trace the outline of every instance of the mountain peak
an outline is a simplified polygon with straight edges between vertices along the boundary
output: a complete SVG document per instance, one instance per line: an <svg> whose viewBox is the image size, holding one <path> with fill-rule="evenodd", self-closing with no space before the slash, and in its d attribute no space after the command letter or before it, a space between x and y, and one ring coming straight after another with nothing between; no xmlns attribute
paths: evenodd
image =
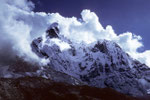
<svg viewBox="0 0 150 100"><path fill-rule="evenodd" d="M58 38L59 31L58 27L58 23L54 23L51 25L50 26L47 30L46 33L46 37L53 38Z"/></svg>

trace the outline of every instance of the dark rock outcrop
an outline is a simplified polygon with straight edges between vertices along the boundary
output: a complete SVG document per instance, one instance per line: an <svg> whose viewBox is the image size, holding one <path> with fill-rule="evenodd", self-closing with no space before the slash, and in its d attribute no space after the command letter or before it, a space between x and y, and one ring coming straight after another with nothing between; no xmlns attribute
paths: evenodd
<svg viewBox="0 0 150 100"><path fill-rule="evenodd" d="M59 37L58 34L59 34L58 23L54 23L47 29L46 33L46 37L53 38L58 38Z"/></svg>

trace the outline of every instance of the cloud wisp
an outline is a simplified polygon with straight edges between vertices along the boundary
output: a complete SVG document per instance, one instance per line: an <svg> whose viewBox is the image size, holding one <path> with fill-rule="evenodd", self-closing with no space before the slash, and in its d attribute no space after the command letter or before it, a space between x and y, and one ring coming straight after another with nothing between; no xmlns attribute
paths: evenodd
<svg viewBox="0 0 150 100"><path fill-rule="evenodd" d="M122 49L135 59L136 59L150 66L150 50L147 50L141 53L137 51L139 48L143 47L143 45L141 41L143 37L130 33L132 32L128 32L117 35L113 29L110 25L106 26L106 28L103 27L99 20L99 18L95 13L90 11L86 9L81 12L81 16L82 18L80 20L75 17L67 18L62 16L58 13L48 13L48 14L44 12L33 12L34 5L32 2L25 0L1 0L0 3L0 11L1 9L0 16L0 58L3 58L0 62L6 62L10 60L11 61L17 54L17 56L25 58L25 60L29 61L33 61L43 63L47 61L47 60L42 59L37 56L32 52L31 47L30 45L33 39L38 37L45 33L45 31L53 22L57 22L59 25L60 30L60 34L69 39L73 42L79 44L82 42L89 44L98 40L103 39L113 41L119 44Z"/></svg>

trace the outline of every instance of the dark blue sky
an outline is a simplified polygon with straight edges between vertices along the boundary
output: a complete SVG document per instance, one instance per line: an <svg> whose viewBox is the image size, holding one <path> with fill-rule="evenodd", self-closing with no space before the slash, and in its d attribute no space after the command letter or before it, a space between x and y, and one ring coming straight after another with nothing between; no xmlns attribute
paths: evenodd
<svg viewBox="0 0 150 100"><path fill-rule="evenodd" d="M94 12L98 15L101 23L104 27L107 25L111 25L117 34L118 34L129 31L138 35L141 35L143 39L142 42L144 43L145 47L144 49L150 49L150 38L149 40L150 34L150 0L32 0L35 4L35 11L53 12L58 12L62 15L66 17L70 17L75 16L79 18L80 18L80 12L84 9L89 9Z"/></svg>

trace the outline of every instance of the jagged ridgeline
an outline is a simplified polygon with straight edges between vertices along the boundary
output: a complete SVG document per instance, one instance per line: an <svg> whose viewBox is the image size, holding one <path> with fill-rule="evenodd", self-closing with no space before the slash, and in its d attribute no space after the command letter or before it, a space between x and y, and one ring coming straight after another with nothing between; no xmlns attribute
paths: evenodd
<svg viewBox="0 0 150 100"><path fill-rule="evenodd" d="M87 85L96 87L103 88L107 87L112 88L122 93L134 96L137 96L147 94L147 92L150 87L150 68L147 66L132 58L119 47L119 45L111 41L105 40L100 40L90 44L82 43L75 43L70 40L59 33L59 24L57 23L53 23L46 31L46 33L44 37L39 37L36 39L34 39L31 45L33 50L39 57L49 59L49 61L46 68L50 69L49 68L59 72L64 73L78 80L82 83L87 84ZM46 77L49 78L48 74Z"/></svg>

